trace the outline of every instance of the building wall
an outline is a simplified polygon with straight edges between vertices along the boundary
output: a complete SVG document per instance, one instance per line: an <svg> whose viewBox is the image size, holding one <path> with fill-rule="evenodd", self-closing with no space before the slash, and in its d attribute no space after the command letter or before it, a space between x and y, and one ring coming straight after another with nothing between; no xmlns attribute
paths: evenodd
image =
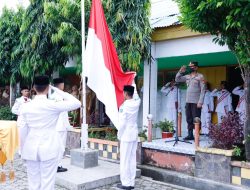
<svg viewBox="0 0 250 190"><path fill-rule="evenodd" d="M163 58L184 56L205 54L221 52L228 52L229 50L227 46L219 46L218 44L214 44L212 40L215 37L207 34L200 35L196 33L195 34L189 33L183 37L179 36L177 39L175 35L173 35L173 39L171 39L171 36L165 35L166 39L164 41L164 34L159 33L160 37L158 41L157 36L153 34L155 40L153 44L154 44L154 57L153 55L154 60ZM211 84L212 88L218 87L221 80L226 80L226 66L218 66L214 67L204 67L199 69L199 70ZM158 81L157 97L156 100L152 100L156 105L154 112L157 114L154 117L154 123L155 123L164 119L166 115L166 103L167 97L162 94L159 90L165 84L159 85L159 81L169 82L160 79L162 78L151 79L151 83L154 83ZM187 134L185 112L185 103L186 89L181 89L181 102L182 116L182 136L185 136ZM154 131L156 139L160 137L160 130ZM182 30L182 26L176 28L179 32ZM216 122L216 115L213 116L213 121ZM216 62L216 65L220 65L217 60L213 61ZM188 61L182 64L187 66ZM159 77L159 72L162 72L159 69L157 74ZM146 118L145 113L143 113L143 118ZM166 33L169 31L167 29L163 31ZM146 84L144 84L144 88L148 88ZM147 105L147 102L143 102L143 105ZM212 56L208 58L213 60ZM225 65L225 63L221 63L221 65ZM146 79L144 74L144 76L144 82ZM155 73L151 73L151 74L155 75ZM142 123L145 125L145 122ZM173 30L171 33L173 34ZM155 34L158 32L156 31Z"/></svg>
<svg viewBox="0 0 250 190"><path fill-rule="evenodd" d="M200 54L209 53L220 52L229 51L229 50L227 46L219 46L219 45L212 42L214 36L208 35L201 35L203 36L198 36L183 38L164 41L157 42L155 43L156 51L156 58L167 57L183 56L185 55Z"/></svg>

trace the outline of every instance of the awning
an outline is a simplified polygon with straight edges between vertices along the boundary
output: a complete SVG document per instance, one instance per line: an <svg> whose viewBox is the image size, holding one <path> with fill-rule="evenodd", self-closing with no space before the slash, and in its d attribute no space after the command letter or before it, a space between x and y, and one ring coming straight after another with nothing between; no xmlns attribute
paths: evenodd
<svg viewBox="0 0 250 190"><path fill-rule="evenodd" d="M189 65L187 64L191 61L198 61L200 67L209 66L217 66L230 65L234 65L238 63L238 62L235 56L232 52L228 51L224 52L210 53L202 54L198 54L182 56L171 57L159 58L157 60L158 66L158 70L171 69L175 69L179 68L183 65Z"/></svg>

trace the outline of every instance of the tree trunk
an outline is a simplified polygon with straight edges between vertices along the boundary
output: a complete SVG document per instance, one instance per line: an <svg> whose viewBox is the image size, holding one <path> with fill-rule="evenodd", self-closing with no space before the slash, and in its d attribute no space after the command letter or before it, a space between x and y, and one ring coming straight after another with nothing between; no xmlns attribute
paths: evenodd
<svg viewBox="0 0 250 190"><path fill-rule="evenodd" d="M247 85L246 92L245 90L246 96L246 120L244 129L245 143L246 157L247 161L250 161L250 69L248 68L246 68L245 71L245 81Z"/></svg>

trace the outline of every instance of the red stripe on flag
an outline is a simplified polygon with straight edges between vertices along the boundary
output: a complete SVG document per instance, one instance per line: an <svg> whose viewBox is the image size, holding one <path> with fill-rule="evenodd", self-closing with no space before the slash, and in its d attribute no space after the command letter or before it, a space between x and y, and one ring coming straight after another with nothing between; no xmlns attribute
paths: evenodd
<svg viewBox="0 0 250 190"><path fill-rule="evenodd" d="M93 0L91 9L89 27L90 28L94 29L95 32L97 36L101 42L104 55L104 61L106 66L110 72L112 81L115 87L117 102L117 106L119 107L123 102L124 101L123 96L123 89L124 85L131 85L133 81L135 74L135 72L128 72L124 73L121 68L118 56L107 24L102 6L101 1L99 0Z"/></svg>

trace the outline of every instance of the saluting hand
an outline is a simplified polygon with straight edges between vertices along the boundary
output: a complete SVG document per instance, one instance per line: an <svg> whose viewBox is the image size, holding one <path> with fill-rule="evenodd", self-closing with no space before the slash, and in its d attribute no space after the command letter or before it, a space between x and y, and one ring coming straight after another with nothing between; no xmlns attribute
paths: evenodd
<svg viewBox="0 0 250 190"><path fill-rule="evenodd" d="M186 66L182 66L180 69L181 74L182 73L186 72Z"/></svg>

